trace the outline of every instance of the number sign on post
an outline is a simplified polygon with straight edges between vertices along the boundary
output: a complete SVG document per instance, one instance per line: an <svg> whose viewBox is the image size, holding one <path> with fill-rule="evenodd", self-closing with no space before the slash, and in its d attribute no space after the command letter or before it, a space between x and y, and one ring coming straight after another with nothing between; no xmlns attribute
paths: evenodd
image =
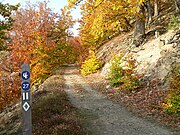
<svg viewBox="0 0 180 135"><path fill-rule="evenodd" d="M30 68L28 64L23 64L21 67L21 75L22 81L21 85L22 93L22 116L23 114L22 125L23 135L32 135L32 124L31 107L31 103L30 82Z"/></svg>

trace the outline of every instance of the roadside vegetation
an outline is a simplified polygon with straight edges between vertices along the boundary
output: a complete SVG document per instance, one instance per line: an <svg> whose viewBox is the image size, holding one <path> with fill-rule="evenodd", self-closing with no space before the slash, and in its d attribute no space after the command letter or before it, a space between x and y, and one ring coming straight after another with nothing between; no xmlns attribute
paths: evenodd
<svg viewBox="0 0 180 135"><path fill-rule="evenodd" d="M33 94L32 116L33 132L34 135L51 135L49 134L58 135L85 135L86 133L82 126L82 114L81 116L79 110L72 106L64 90L64 80L61 75L53 75L45 81L43 85L39 91ZM15 109L9 113L5 114L6 118L0 118L1 122L0 127L0 134L17 135L22 133L22 124L21 126L22 117L21 110L17 108L21 107L20 106Z"/></svg>
<svg viewBox="0 0 180 135"><path fill-rule="evenodd" d="M180 88L179 84L180 80L179 65L172 69L170 77L168 90L159 89L160 82L158 78L153 78L147 82L143 82L141 76L136 74L135 70L136 66L136 62L131 56L125 57L118 52L118 55L113 57L108 76L108 80L101 79L99 75L93 79L93 75L97 75L99 70L104 66L105 62L103 62L96 55L97 50L111 39L120 34L134 33L132 37L132 44L128 44L125 48L141 48L150 39L157 38L161 32L165 32L176 29L178 36L180 24L179 9L180 5L179 0L170 1L168 0L134 0L122 1L114 0L110 1L104 0L99 0L95 1L89 0L68 0L68 5L63 8L60 13L56 13L48 7L48 1L34 3L26 2L26 8L23 8L18 5L0 4L0 14L3 18L0 22L0 113L5 115L1 118L2 123L0 126L0 134L3 133L15 134L19 133L21 125L20 124L21 119L20 110L14 110L15 114L13 114L13 109L19 102L21 95L20 78L19 74L21 65L25 63L29 64L31 69L31 88L37 87L38 91L34 96L33 107L33 133L38 135L51 134L86 134L80 123L77 109L71 105L66 94L63 90L63 86L64 81L61 75L54 75L54 71L64 64L77 64L81 66L80 72L92 82L96 79L102 82L91 84L96 89L108 94L108 96L114 100L122 102L128 109L133 110L141 115L156 118L160 121L162 121L168 125L166 121L171 125L177 128L178 121L177 119L180 112ZM74 37L70 30L73 26L75 21L71 15L71 10L80 5L82 12L82 17L79 21L80 25L78 37ZM179 44L179 39L171 42ZM18 123L15 128L13 123ZM149 36L145 31L149 31ZM52 81L47 82L47 78ZM115 43L111 45L112 49ZM106 55L105 52L102 56Z"/></svg>
<svg viewBox="0 0 180 135"><path fill-rule="evenodd" d="M100 62L96 56L94 51L90 50L88 58L82 63L81 68L81 73L82 75L86 75L94 73L98 71L102 66L101 62Z"/></svg>
<svg viewBox="0 0 180 135"><path fill-rule="evenodd" d="M64 89L64 81L61 75L55 75L51 77L44 83L43 89L45 90L39 92L42 96L38 97L38 98L33 104L32 110L34 111L32 112L33 120L32 118L33 124L33 134L40 135L50 134L57 135L63 134L66 135L85 135L85 130L84 132L82 126L80 123L80 116L78 110L74 107L73 107L68 98L67 95L63 89Z"/></svg>
<svg viewBox="0 0 180 135"><path fill-rule="evenodd" d="M172 70L170 75L169 82L170 82L169 93L166 98L165 103L164 101L163 105L165 112L169 113L170 114L180 114L180 65L175 65L175 66Z"/></svg>
<svg viewBox="0 0 180 135"><path fill-rule="evenodd" d="M1 61L0 62L0 110L1 112L9 107L13 106L20 97L20 76L18 76L20 72L20 68L23 63L26 63L30 65L31 73L31 86L38 86L43 83L45 79L52 75L54 69L58 68L61 65L67 63L76 63L78 56L78 44L74 45L72 43L75 39L71 37L71 33L69 29L73 24L73 20L68 9L65 7L61 9L61 13L56 13L48 7L48 2L44 1L45 2L37 2L35 4L28 2L26 4L26 8L13 6L3 5L6 7L0 7L1 11L0 13L6 21L2 22L1 30L8 38L0 37L1 41L0 47L0 51L4 51L7 52L7 55L3 57L0 56ZM8 19L8 17L10 21L7 25L3 25ZM3 9L14 9L5 11Z"/></svg>
<svg viewBox="0 0 180 135"><path fill-rule="evenodd" d="M70 0L70 6L76 6L76 2L83 7L83 12L84 10L82 25L80 32L82 38L81 42L87 46L93 47L99 49L104 43L112 38L117 35L114 33L122 34L125 32L129 32L134 31L134 34L132 38L132 44L127 44L127 49L130 46L141 47L146 42L154 37L158 38L159 34L169 30L176 30L177 39L171 42L174 43L179 44L179 37L178 39L180 22L179 19L179 2L175 0L174 2L166 1L151 1L151 0L132 3L126 2L115 1L109 2L109 6L103 1L97 1L90 3L86 1L81 5L79 0ZM136 67L136 61L132 58L123 55L120 53L126 50L126 49L118 51L118 54L111 59L107 77L109 84L116 89L116 91L120 96L122 91L126 93L131 92L133 98L137 98L133 94L137 92L140 97L144 98L144 102L151 102L153 103L148 103L150 108L156 107L159 108L166 113L175 114L179 114L180 109L179 92L179 87L178 82L180 77L177 69L172 68L171 78L166 81L170 84L170 88L164 90L158 87L158 85L162 85L158 79L159 78L152 78L147 82L143 82L143 75L139 75L135 73ZM87 75L96 72L95 67L97 66L90 56L82 65L82 74ZM162 96L164 98L152 97L146 97L150 94L144 95L144 94L149 91L150 89L150 93L157 92L160 97ZM132 8L127 8L125 15L123 7L131 5L135 11L129 10ZM145 33L145 30L154 31L150 38L148 38L148 34ZM104 9L111 5L115 8L109 8L103 13ZM133 6L137 5L141 6L137 9ZM158 105L150 105L152 104L157 104L152 102L159 102ZM150 86L146 84L151 84L151 81L155 83ZM134 18L129 16L132 15L137 16ZM101 54L102 57L106 55L105 53ZM111 18L112 14L117 16ZM101 15L97 17L97 16L97 14L101 13ZM112 24L107 27L107 23ZM135 25L135 28L130 26ZM110 61L108 59L105 63ZM141 20L144 18L145 21ZM160 29L157 27L161 26ZM131 14L133 12L136 14ZM88 27L90 25L93 27ZM119 7L120 4L122 7ZM156 7L159 6L159 9ZM134 2L133 0L130 2ZM124 20L120 20L123 18ZM140 93L143 95L139 95ZM116 45L116 43L113 44ZM113 48L113 46L110 47Z"/></svg>
<svg viewBox="0 0 180 135"><path fill-rule="evenodd" d="M110 70L108 74L108 79L110 83L110 85L114 87L118 87L119 90L121 90L136 91L141 85L140 78L135 72L136 65L136 61L129 55L130 56L124 56L124 54L122 53L118 56L114 56L111 61Z"/></svg>

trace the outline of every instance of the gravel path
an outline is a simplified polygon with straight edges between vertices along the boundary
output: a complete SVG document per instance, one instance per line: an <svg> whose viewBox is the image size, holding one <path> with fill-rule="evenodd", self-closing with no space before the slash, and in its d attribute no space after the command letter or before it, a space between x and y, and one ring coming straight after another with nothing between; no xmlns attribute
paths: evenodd
<svg viewBox="0 0 180 135"><path fill-rule="evenodd" d="M63 76L65 80L65 84L66 86L65 90L67 93L73 105L81 110L82 110L83 114L87 119L87 124L86 122L87 130L92 132L89 134L96 135L178 135L178 133L173 132L168 130L168 129L158 126L158 125L145 120L134 116L124 108L118 104L115 103L109 100L105 96L98 92L92 89L91 88L83 79L78 73L75 67L68 67L65 71L64 75Z"/></svg>

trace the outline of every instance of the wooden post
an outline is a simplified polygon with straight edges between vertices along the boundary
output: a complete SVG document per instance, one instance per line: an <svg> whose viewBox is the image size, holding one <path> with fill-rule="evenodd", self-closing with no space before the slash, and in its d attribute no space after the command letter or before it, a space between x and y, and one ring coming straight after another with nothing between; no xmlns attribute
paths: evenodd
<svg viewBox="0 0 180 135"><path fill-rule="evenodd" d="M23 64L21 67L21 75L22 81L21 85L22 93L22 117L23 115L22 120L22 127L23 125L22 129L23 135L32 135L32 124L31 107L31 98L30 93L31 95L30 90L30 66L27 64Z"/></svg>

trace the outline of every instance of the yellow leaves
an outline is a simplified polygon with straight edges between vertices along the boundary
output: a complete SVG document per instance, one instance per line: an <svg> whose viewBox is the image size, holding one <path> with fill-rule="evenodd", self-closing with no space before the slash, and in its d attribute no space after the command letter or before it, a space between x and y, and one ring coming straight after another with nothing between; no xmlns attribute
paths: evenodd
<svg viewBox="0 0 180 135"><path fill-rule="evenodd" d="M46 78L49 73L50 75L51 70L50 72L51 67L50 69L49 65L44 65L43 63L35 62L37 63L32 66L31 67L31 79L33 84L39 84Z"/></svg>
<svg viewBox="0 0 180 135"><path fill-rule="evenodd" d="M94 3L95 8L96 7L100 5L100 3L101 5L104 0L95 0Z"/></svg>
<svg viewBox="0 0 180 135"><path fill-rule="evenodd" d="M97 17L97 18L94 19L91 29L90 33L94 36L95 39L98 39L99 37L103 37L104 33L103 32L103 18L101 14L100 13Z"/></svg>
<svg viewBox="0 0 180 135"><path fill-rule="evenodd" d="M140 87L141 86L141 82L139 81L139 77L136 75L134 70L136 66L135 65L136 62L133 60L131 60L131 56L129 56L125 57L123 52L122 54L118 56L114 56L111 61L110 70L108 74L108 78L110 81L110 83L112 86L119 87L120 90L128 90L133 91Z"/></svg>
<svg viewBox="0 0 180 135"><path fill-rule="evenodd" d="M145 0L138 0L140 1L134 0L113 0L109 1L105 0L98 0L92 1L88 0L84 0L81 8L83 13L82 15L83 15L81 22L80 35L82 38L82 43L89 46L93 45L97 46L100 44L110 36L114 35L114 33L118 33L119 29L126 30L130 30L131 27L132 29L132 23L135 18L144 18L144 15L139 13L138 11ZM75 0L76 2L79 0Z"/></svg>
<svg viewBox="0 0 180 135"><path fill-rule="evenodd" d="M84 1L82 9L83 15L81 22L80 34L82 38L82 43L87 45L90 46L92 45L97 46L100 44L110 36L119 31L120 28L125 28L125 29L130 26L130 19L133 19L136 14L136 3L138 2L131 0L127 1L121 0L114 0L110 1L102 0L98 0L94 1L90 1L92 2Z"/></svg>
<svg viewBox="0 0 180 135"><path fill-rule="evenodd" d="M90 50L90 52L88 53L90 53L88 58L83 63L81 67L81 72L83 75L87 75L95 72L101 67L101 63L100 62L97 58L94 51Z"/></svg>
<svg viewBox="0 0 180 135"><path fill-rule="evenodd" d="M180 114L180 65L178 64L176 65L172 68L169 80L168 80L170 84L169 94L167 95L166 100L162 105L162 106L167 113L171 113Z"/></svg>
<svg viewBox="0 0 180 135"><path fill-rule="evenodd" d="M141 4L147 0L127 0L127 3L134 5L138 6L136 5Z"/></svg>
<svg viewBox="0 0 180 135"><path fill-rule="evenodd" d="M71 8L75 6L76 2L80 1L78 0L68 0L68 6Z"/></svg>

